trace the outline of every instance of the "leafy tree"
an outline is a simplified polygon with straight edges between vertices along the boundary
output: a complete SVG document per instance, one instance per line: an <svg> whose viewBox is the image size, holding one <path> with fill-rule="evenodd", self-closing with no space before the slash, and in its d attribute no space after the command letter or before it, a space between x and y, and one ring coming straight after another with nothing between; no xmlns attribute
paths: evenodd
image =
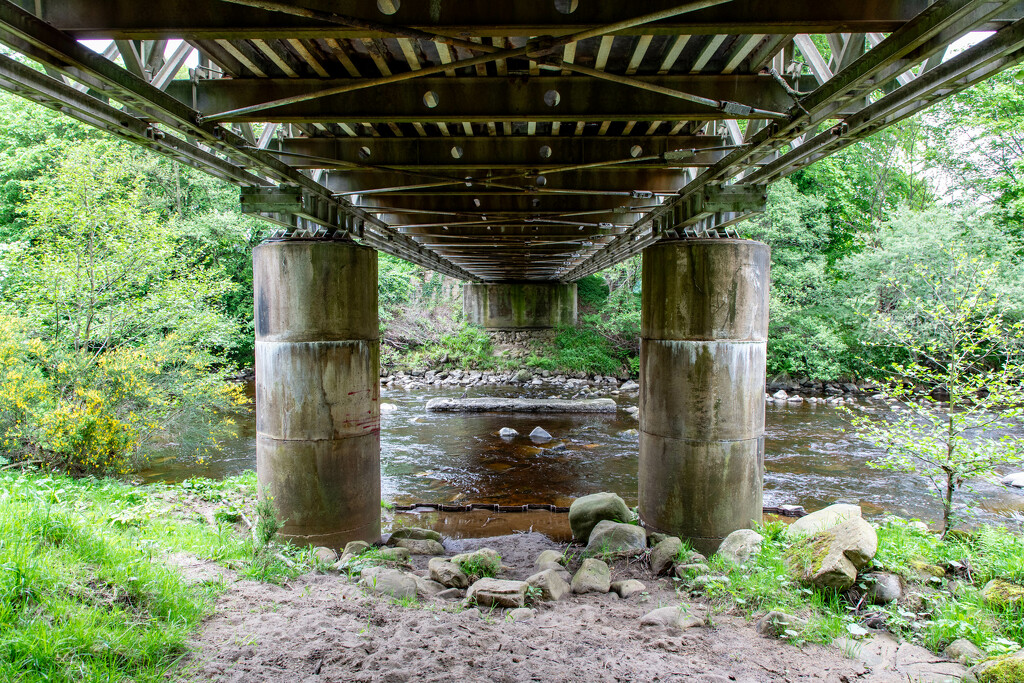
<svg viewBox="0 0 1024 683"><path fill-rule="evenodd" d="M977 477L991 473L998 464L1019 460L1024 449L1024 439L998 433L998 429L1010 427L1021 414L1024 397L1024 323L1007 321L999 295L992 293L999 270L971 253L963 242L952 242L943 250L945 258L935 263L913 261L913 275L901 280L888 280L889 303L871 317L880 343L896 347L908 357L888 368L891 378L883 391L897 403L891 414L851 414L856 431L885 450L883 455L871 463L874 467L918 474L926 478L943 507L943 534L951 528L955 493Z"/></svg>

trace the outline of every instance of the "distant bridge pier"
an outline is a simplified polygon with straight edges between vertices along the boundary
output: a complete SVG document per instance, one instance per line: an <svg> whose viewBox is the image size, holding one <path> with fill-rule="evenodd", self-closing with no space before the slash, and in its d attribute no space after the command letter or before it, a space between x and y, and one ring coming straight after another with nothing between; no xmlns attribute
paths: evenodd
<svg viewBox="0 0 1024 683"><path fill-rule="evenodd" d="M761 518L764 447L764 390L769 282L769 248L762 243L734 238L659 242L643 251L640 388L639 513L646 528L687 538L700 552L714 552L724 537L736 529L749 528Z"/></svg>
<svg viewBox="0 0 1024 683"><path fill-rule="evenodd" d="M279 535L299 544L320 545L337 548L352 540L379 541L380 533L379 335L377 307L377 252L349 241L287 239L263 243L254 249L256 364L257 470L261 495L270 495L283 526Z"/></svg>
<svg viewBox="0 0 1024 683"><path fill-rule="evenodd" d="M468 283L463 285L463 305L467 321L487 329L540 329L575 324L577 319L577 285L573 283L547 282L532 282L528 283Z"/></svg>

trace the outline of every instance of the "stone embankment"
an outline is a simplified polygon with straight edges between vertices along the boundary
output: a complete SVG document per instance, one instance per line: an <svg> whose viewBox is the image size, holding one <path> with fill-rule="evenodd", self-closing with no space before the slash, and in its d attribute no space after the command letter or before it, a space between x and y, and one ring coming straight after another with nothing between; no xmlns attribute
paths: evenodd
<svg viewBox="0 0 1024 683"><path fill-rule="evenodd" d="M615 401L609 398L579 400L557 399L533 399L485 397L481 398L436 398L428 401L425 409L429 412L463 412L476 413L489 412L512 413L615 413L617 409Z"/></svg>

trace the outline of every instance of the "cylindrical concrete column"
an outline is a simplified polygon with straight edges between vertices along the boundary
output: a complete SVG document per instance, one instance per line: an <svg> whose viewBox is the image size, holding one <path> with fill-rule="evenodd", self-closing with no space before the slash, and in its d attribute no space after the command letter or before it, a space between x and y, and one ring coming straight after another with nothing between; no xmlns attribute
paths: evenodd
<svg viewBox="0 0 1024 683"><path fill-rule="evenodd" d="M657 243L643 252L640 377L639 515L647 528L688 539L700 552L714 552L725 535L759 521L762 513L764 407L770 252L766 244L745 240L709 239Z"/></svg>
<svg viewBox="0 0 1024 683"><path fill-rule="evenodd" d="M577 287L575 283L544 282L527 283L468 283L463 285L464 312L469 322L490 329L513 329L547 328L575 324L577 317Z"/></svg>
<svg viewBox="0 0 1024 683"><path fill-rule="evenodd" d="M270 494L283 525L280 535L297 543L339 548L351 540L379 541L380 536L379 333L377 309L377 252L347 241L289 240L264 243L254 249L256 364L257 472L260 489Z"/></svg>

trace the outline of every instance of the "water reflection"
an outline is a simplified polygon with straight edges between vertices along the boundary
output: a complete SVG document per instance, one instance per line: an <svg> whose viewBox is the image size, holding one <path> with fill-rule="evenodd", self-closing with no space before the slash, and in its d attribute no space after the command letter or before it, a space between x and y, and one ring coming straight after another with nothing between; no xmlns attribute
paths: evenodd
<svg viewBox="0 0 1024 683"><path fill-rule="evenodd" d="M422 391L383 391L381 400L397 407L381 416L382 497L401 505L417 502L550 503L564 507L579 495L608 490L619 493L631 506L636 504L637 422L622 410L615 415L516 415L425 413L424 406L431 397L461 395L462 389ZM929 494L923 478L870 468L867 463L875 452L870 445L842 431L847 426L836 408L806 404L767 407L765 505L800 504L812 510L837 501L860 503L869 514L891 513L931 520L940 517L940 506ZM240 435L202 466L185 465L170 452L155 460L144 476L156 480L178 480L196 475L222 477L255 468L255 426L252 414L240 416ZM1024 495L993 483L982 483L962 497L976 513L976 521L1005 521L1007 515L1024 515ZM551 387L503 388L471 388L471 396L552 396ZM526 435L539 425L556 438L550 443L537 445ZM497 435L502 426L514 428L521 434L508 442ZM635 405L635 397L616 396L621 408ZM524 529L532 524L516 515L506 515L522 521ZM879 409L877 402L859 408Z"/></svg>

